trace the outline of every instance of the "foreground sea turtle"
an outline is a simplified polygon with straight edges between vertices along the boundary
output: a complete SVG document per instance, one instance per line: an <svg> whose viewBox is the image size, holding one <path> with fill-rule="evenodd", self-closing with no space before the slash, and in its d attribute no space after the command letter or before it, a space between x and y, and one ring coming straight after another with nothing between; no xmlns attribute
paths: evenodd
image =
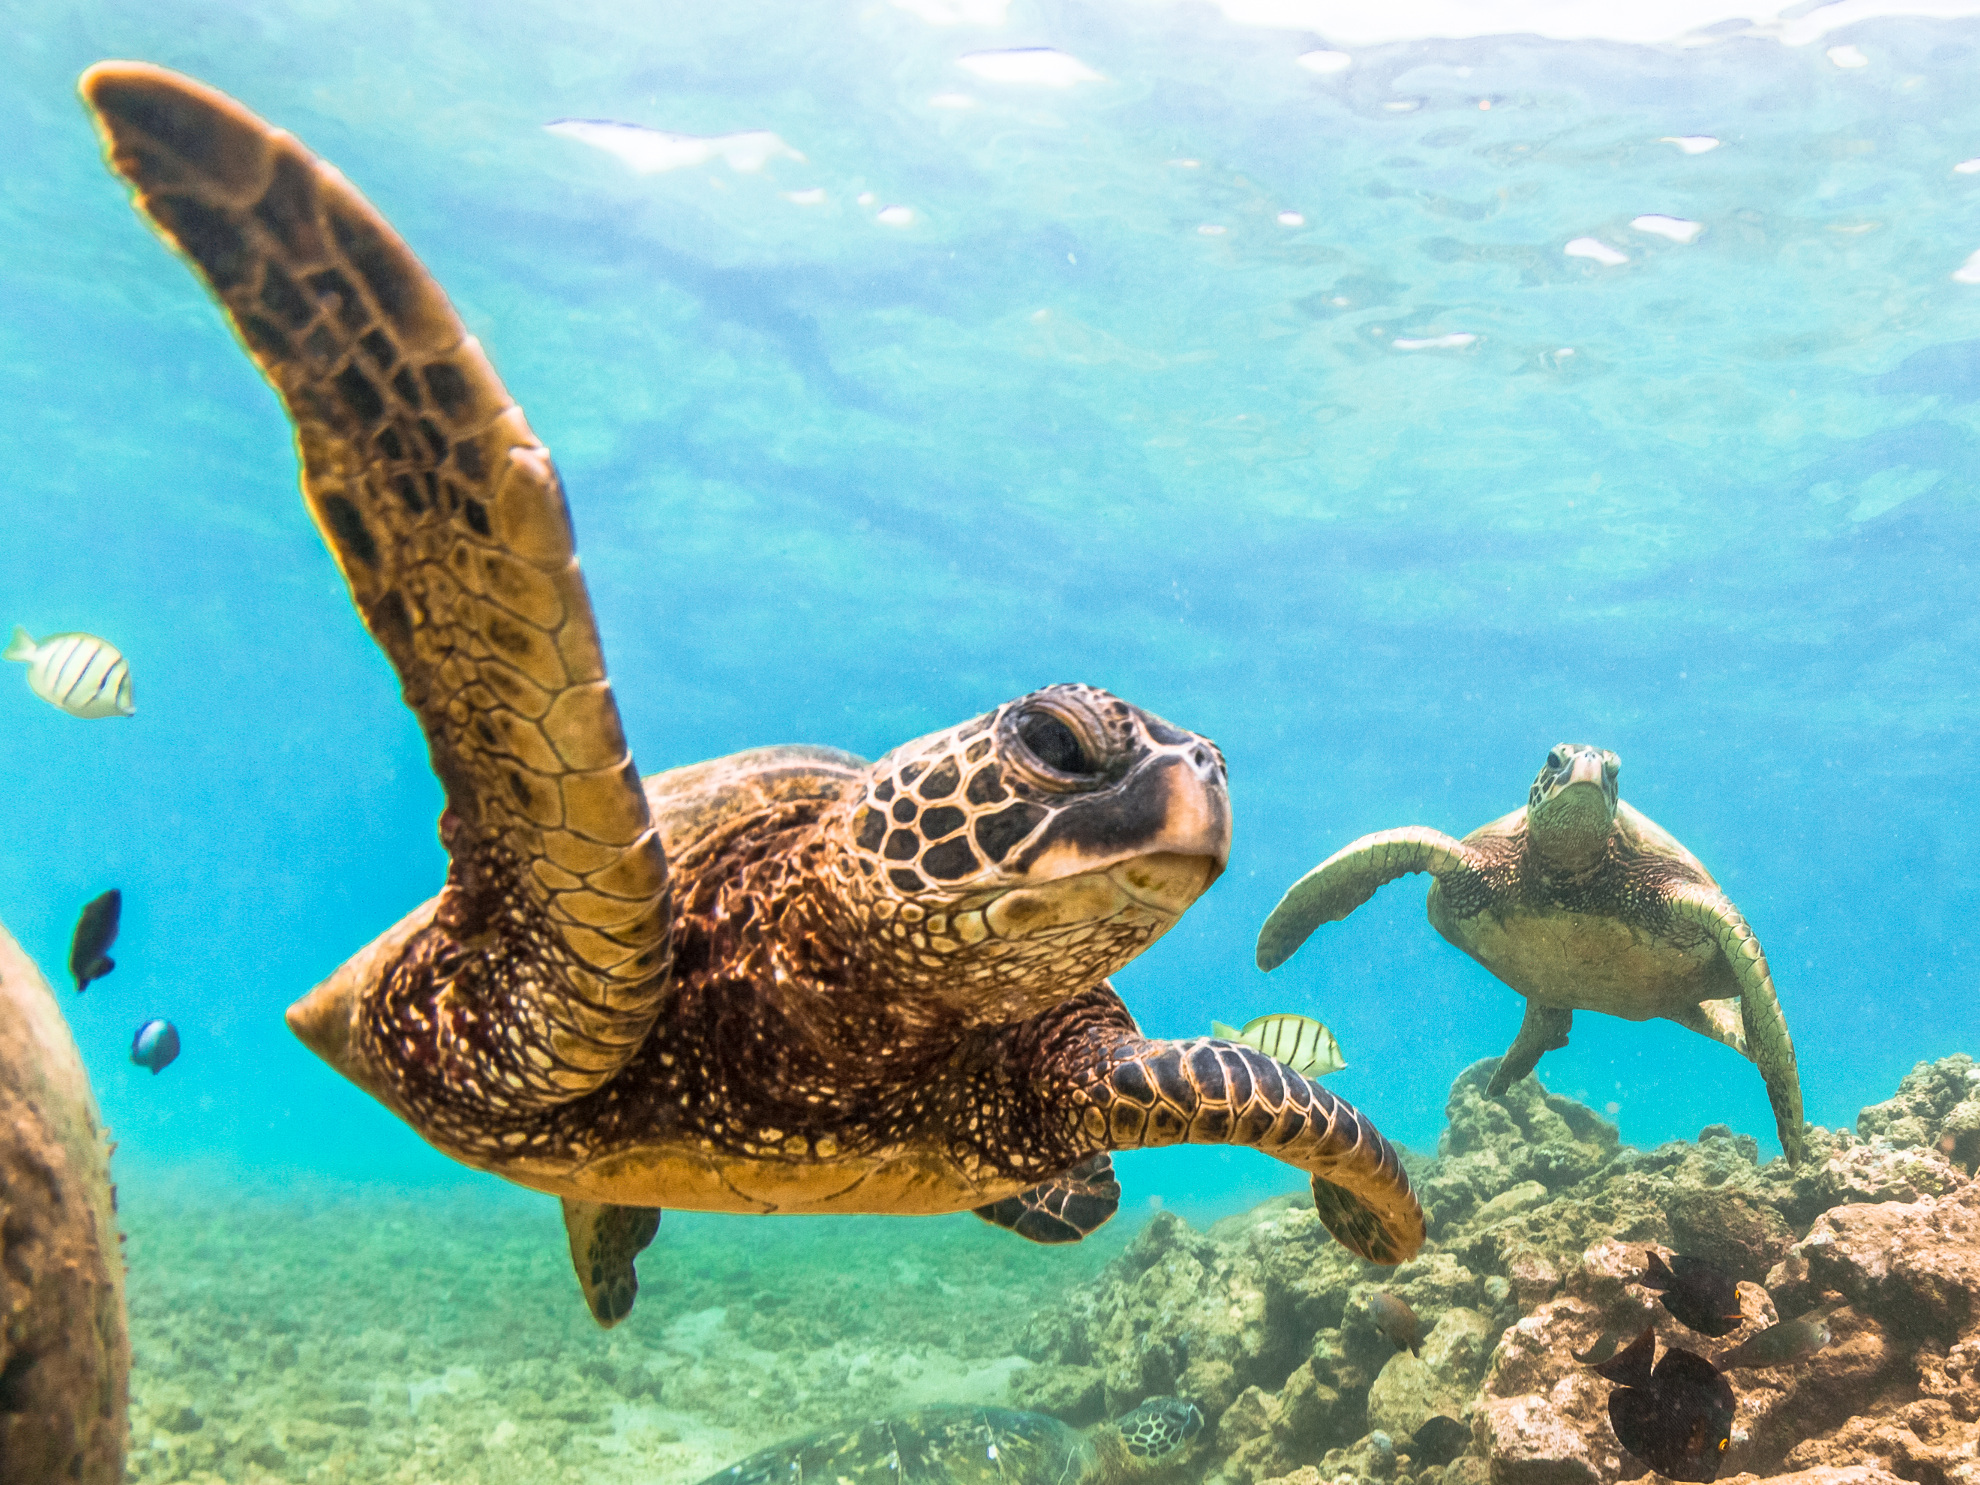
<svg viewBox="0 0 1980 1485"><path fill-rule="evenodd" d="M1532 1071L1544 1052L1566 1046L1574 1009L1593 1010L1632 1020L1669 1019L1748 1056L1763 1074L1784 1152L1792 1165L1804 1158L1802 1104L1795 1055L1761 946L1745 921L1700 862L1667 832L1618 797L1618 756L1589 746L1563 744L1552 749L1530 789L1528 805L1457 840L1427 827L1408 827L1371 834L1348 844L1292 886L1269 916L1257 940L1257 963L1268 972L1288 959L1320 924L1342 920L1388 881L1415 871L1434 875L1426 910L1435 929L1528 999L1523 1024L1488 1087L1495 1096Z"/></svg>
<svg viewBox="0 0 1980 1485"><path fill-rule="evenodd" d="M123 1288L124 1269L108 1167L110 1149L76 1044L45 977L4 928L0 926L0 1480L9 1485L119 1485L124 1477L130 1359Z"/></svg>
<svg viewBox="0 0 1980 1485"><path fill-rule="evenodd" d="M936 1405L845 1429L818 1433L758 1453L707 1478L701 1485L797 1485L801 1481L822 1481L837 1485L1151 1485L1185 1460L1205 1421L1196 1406L1175 1397L1149 1399L1122 1417L1083 1433L1048 1415L991 1408Z"/></svg>
<svg viewBox="0 0 1980 1485"><path fill-rule="evenodd" d="M769 747L639 780L623 737L555 468L441 291L389 226L339 173L220 93L150 65L102 63L80 85L139 207L205 280L296 424L306 501L422 726L446 800L447 885L289 1010L296 1034L448 1155L563 1199L574 1263L595 1317L609 1325L628 1313L636 1287L632 1258L652 1238L662 1206L744 1213L938 1213L969 1209L1038 1242L1074 1241L1110 1217L1119 1200L1108 1151L1188 1142L1248 1144L1310 1173L1321 1219L1356 1254L1393 1265L1418 1250L1424 1220L1393 1149L1354 1108L1260 1052L1215 1040L1147 1041L1105 979L1167 929L1224 868L1231 828L1222 757L1211 743L1094 688L1056 685L894 750L875 764L820 747Z"/></svg>

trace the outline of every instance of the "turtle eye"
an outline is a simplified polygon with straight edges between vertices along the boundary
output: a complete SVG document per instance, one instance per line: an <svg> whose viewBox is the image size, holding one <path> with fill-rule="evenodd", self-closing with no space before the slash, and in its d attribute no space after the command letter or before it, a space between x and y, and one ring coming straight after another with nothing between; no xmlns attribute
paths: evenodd
<svg viewBox="0 0 1980 1485"><path fill-rule="evenodd" d="M1078 737L1063 721L1047 712L1035 711L1027 714L1018 724L1017 735L1040 762L1057 772L1070 775L1090 775L1096 771Z"/></svg>
<svg viewBox="0 0 1980 1485"><path fill-rule="evenodd" d="M1565 757L1561 749L1555 747L1547 756L1547 766L1551 769L1559 769L1565 761Z"/></svg>

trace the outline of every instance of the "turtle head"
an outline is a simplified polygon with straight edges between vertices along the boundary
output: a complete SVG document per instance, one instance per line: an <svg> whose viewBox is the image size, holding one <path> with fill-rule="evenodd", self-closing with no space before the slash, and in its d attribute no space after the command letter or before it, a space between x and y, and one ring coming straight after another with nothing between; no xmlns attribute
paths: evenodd
<svg viewBox="0 0 1980 1485"><path fill-rule="evenodd" d="M1619 803L1619 758L1615 753L1582 744L1560 744L1551 749L1530 790L1527 819L1529 841L1548 863L1572 870L1585 870L1602 858Z"/></svg>
<svg viewBox="0 0 1980 1485"><path fill-rule="evenodd" d="M1222 872L1229 854L1231 822L1223 758L1214 744L1098 689L1061 684L1018 698L981 717L900 747L874 764L825 825L839 862L832 876L877 979L930 994L974 1024L1001 1024L1038 1014L1119 969L1169 927Z"/></svg>
<svg viewBox="0 0 1980 1485"><path fill-rule="evenodd" d="M1148 1399L1110 1425L1119 1438L1119 1452L1125 1455L1123 1474L1132 1474L1180 1463L1187 1450L1204 1429L1205 1417L1195 1405L1176 1397L1160 1397Z"/></svg>

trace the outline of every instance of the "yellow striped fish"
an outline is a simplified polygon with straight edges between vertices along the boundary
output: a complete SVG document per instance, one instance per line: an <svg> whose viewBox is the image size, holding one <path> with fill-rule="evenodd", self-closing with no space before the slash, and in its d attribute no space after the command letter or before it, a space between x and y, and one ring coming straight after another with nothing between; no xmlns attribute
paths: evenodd
<svg viewBox="0 0 1980 1485"><path fill-rule="evenodd" d="M1284 1063L1307 1078L1317 1078L1346 1068L1338 1043L1329 1029L1317 1020L1294 1014L1279 1014L1260 1017L1249 1022L1240 1030L1212 1021L1212 1036L1251 1047Z"/></svg>
<svg viewBox="0 0 1980 1485"><path fill-rule="evenodd" d="M0 657L28 665L27 684L36 696L81 720L134 715L132 684L126 660L116 648L97 636L84 633L62 633L38 643L18 624Z"/></svg>

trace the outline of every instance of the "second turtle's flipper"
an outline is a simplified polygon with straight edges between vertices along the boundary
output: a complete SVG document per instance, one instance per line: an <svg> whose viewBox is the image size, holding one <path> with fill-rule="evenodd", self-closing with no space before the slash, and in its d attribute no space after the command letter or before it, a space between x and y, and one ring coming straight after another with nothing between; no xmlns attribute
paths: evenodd
<svg viewBox="0 0 1980 1485"><path fill-rule="evenodd" d="M1134 1039L1112 1043L1071 1090L1080 1136L1116 1150L1190 1143L1246 1145L1311 1174L1317 1212L1330 1233L1353 1252L1375 1264L1396 1265L1414 1256L1426 1238L1424 1217L1395 1149L1356 1108L1274 1059L1243 1045L1208 1039L1171 1042Z"/></svg>
<svg viewBox="0 0 1980 1485"><path fill-rule="evenodd" d="M975 1215L1035 1242L1054 1244L1080 1241L1116 1214L1121 1193L1109 1155L1102 1151L1085 1159L1062 1176L999 1202L973 1209Z"/></svg>
<svg viewBox="0 0 1980 1485"><path fill-rule="evenodd" d="M1735 906L1723 894L1697 887L1673 898L1671 912L1705 929L1720 947L1740 988L1740 1013L1746 1053L1763 1074L1784 1153L1791 1167L1800 1165L1806 1157L1803 1109L1796 1057L1761 945Z"/></svg>
<svg viewBox="0 0 1980 1485"><path fill-rule="evenodd" d="M564 1198L562 1207L573 1266L589 1307L599 1326L610 1329L631 1312L638 1289L634 1258L650 1244L660 1224L662 1209L611 1205Z"/></svg>
<svg viewBox="0 0 1980 1485"><path fill-rule="evenodd" d="M1290 958L1318 926L1345 918L1389 881L1412 872L1427 872L1439 876L1469 864L1471 852L1462 842L1427 827L1405 827L1364 836L1329 857L1289 888L1261 928L1255 949L1258 968L1269 971Z"/></svg>
<svg viewBox="0 0 1980 1485"><path fill-rule="evenodd" d="M1544 1053L1568 1046L1573 1011L1543 1006L1529 1001L1518 1033L1514 1042L1502 1058L1489 1083L1487 1093L1494 1098L1503 1095L1516 1083L1531 1073Z"/></svg>

